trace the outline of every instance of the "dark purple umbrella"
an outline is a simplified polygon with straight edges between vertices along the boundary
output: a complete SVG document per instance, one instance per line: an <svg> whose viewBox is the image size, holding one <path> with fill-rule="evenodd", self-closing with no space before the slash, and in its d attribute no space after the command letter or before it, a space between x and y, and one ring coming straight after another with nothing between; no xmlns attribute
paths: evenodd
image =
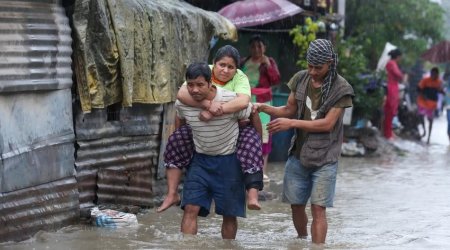
<svg viewBox="0 0 450 250"><path fill-rule="evenodd" d="M295 15L303 11L300 7L286 0L243 0L241 1L237 1L222 8L218 13L227 18L238 28L243 27L247 27L265 24L286 18L287 17Z"/></svg>
<svg viewBox="0 0 450 250"><path fill-rule="evenodd" d="M422 54L421 58L428 61L432 63L441 63L450 62L450 41L443 41L433 46Z"/></svg>

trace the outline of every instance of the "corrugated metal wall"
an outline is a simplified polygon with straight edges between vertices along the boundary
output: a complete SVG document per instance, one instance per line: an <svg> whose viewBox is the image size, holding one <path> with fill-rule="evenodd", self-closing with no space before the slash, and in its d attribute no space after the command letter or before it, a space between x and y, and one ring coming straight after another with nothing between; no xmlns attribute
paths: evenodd
<svg viewBox="0 0 450 250"><path fill-rule="evenodd" d="M1 241L26 239L36 232L43 229L57 229L63 226L76 222L79 217L79 209L77 183L73 177L67 177L67 178L28 188L7 193L0 193L0 237Z"/></svg>
<svg viewBox="0 0 450 250"><path fill-rule="evenodd" d="M153 181L157 170L161 136L160 137L161 118L163 110L162 105L133 104L132 108L124 108L118 107L106 109L93 109L91 113L83 114L79 105L75 113L75 128L77 136L76 167L76 174L79 187L81 208L88 208L97 203L102 204L107 203L128 205L153 206Z"/></svg>
<svg viewBox="0 0 450 250"><path fill-rule="evenodd" d="M0 241L23 239L39 230L50 229L63 225L79 218L78 192L74 172L74 140L71 89L72 81L71 58L71 30L63 8L59 6L59 1L43 0L28 1L20 0L0 0Z"/></svg>
<svg viewBox="0 0 450 250"><path fill-rule="evenodd" d="M209 42L214 35L227 39L237 39L235 25L217 13L202 10L182 1L150 0L82 0L74 2L72 17L74 32L74 70L76 77L77 96L75 125L77 146L76 153L76 168L79 187L81 208L88 208L97 203L119 203L125 205L136 205L151 206L153 198L161 194L165 188L155 183L164 177L164 167L158 161L168 136L173 129L174 112L171 104L161 104L174 101L178 87L184 80L185 67L191 62L207 58Z"/></svg>

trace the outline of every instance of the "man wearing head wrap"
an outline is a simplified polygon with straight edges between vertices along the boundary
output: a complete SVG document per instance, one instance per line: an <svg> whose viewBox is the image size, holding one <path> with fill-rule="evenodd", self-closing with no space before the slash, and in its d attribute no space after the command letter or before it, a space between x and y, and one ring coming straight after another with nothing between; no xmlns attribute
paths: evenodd
<svg viewBox="0 0 450 250"><path fill-rule="evenodd" d="M295 132L285 169L283 193L283 202L291 204L292 213L294 225L300 238L308 237L307 226L308 219L305 210L308 200L310 200L312 217L311 235L313 243L320 244L325 242L327 230L326 208L333 205L337 169L343 138L343 121L344 109L352 106L353 89L349 83L336 72L337 56L330 41L323 39L317 39L310 43L307 54L308 69L300 71L293 76L288 84L291 91L285 106L275 107L260 103L255 104L255 109L277 118L268 124L269 132L277 132L294 128Z"/></svg>

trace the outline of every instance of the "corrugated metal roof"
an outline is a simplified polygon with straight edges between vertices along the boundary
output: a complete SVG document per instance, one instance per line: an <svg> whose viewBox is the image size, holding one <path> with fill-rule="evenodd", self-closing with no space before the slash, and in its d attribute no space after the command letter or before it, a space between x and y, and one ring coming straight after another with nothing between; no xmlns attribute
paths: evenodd
<svg viewBox="0 0 450 250"><path fill-rule="evenodd" d="M65 17L64 9L56 4L60 1L13 1L1 0L0 6L0 92L9 92L41 90L50 90L70 88L72 84L71 56L72 52L71 43L72 43L71 30L66 15Z"/></svg>

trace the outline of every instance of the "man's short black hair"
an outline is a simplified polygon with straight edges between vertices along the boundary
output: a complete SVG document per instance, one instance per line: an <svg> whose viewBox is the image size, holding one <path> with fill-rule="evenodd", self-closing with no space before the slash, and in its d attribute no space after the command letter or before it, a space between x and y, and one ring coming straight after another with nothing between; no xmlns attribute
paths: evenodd
<svg viewBox="0 0 450 250"><path fill-rule="evenodd" d="M211 70L208 64L203 62L194 62L189 65L186 71L185 78L187 79L185 80L194 79L200 76L203 76L208 83L211 82Z"/></svg>

